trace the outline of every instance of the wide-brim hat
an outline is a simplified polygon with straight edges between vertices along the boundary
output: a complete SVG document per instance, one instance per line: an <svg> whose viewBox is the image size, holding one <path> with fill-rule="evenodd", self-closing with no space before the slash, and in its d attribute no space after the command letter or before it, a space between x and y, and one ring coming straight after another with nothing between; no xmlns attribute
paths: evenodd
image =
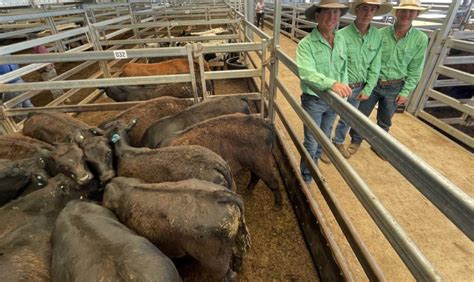
<svg viewBox="0 0 474 282"><path fill-rule="evenodd" d="M398 10L416 10L420 12L420 14L425 13L427 10L428 12L429 7L423 6L421 6L421 1L419 0L401 0L399 6L396 6L392 8L392 13L395 17L397 9Z"/></svg>
<svg viewBox="0 0 474 282"><path fill-rule="evenodd" d="M342 16L347 13L348 9L348 6L344 4L340 3L340 1L336 0L321 0L319 4L313 4L313 5L306 9L304 13L307 20L315 21L315 14L316 10L320 8L324 8L341 9L341 16Z"/></svg>
<svg viewBox="0 0 474 282"><path fill-rule="evenodd" d="M385 15L385 14L389 13L392 9L393 5L382 0L355 0L357 1L350 2L349 5L349 13L353 15L355 15L355 10L358 5L363 4L377 5L379 8L375 14L375 16Z"/></svg>

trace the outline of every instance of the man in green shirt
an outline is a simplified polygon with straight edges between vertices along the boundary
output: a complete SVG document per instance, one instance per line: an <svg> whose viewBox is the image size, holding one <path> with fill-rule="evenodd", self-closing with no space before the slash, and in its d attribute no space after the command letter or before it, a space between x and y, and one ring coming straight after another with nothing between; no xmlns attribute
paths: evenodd
<svg viewBox="0 0 474 282"><path fill-rule="evenodd" d="M381 47L382 41L378 29L370 24L374 16L384 15L392 9L392 5L378 0L358 0L354 2L350 2L349 13L355 15L356 17L353 23L337 32L346 40L348 61L348 81L353 93L347 100L352 106L358 108L360 102L368 99L377 82L379 76L381 60ZM345 158L349 158L351 155L344 146L344 141L350 126L344 120L340 119L336 128L334 137L332 141Z"/></svg>
<svg viewBox="0 0 474 282"><path fill-rule="evenodd" d="M385 27L379 30L382 38L382 54L380 76L377 84L372 93L368 99L360 103L359 110L368 117L378 102L377 119L377 124L388 132L392 123L391 121L398 105L402 105L406 102L408 97L415 88L421 76L423 69L428 41L427 35L413 27L412 23L420 13L426 12L427 8L422 7L419 0L401 0L400 5L393 8L392 13L396 16L396 20L393 26ZM362 138L358 133L351 129L350 133L352 138L348 151L352 154L356 153L362 142Z"/></svg>
<svg viewBox="0 0 474 282"><path fill-rule="evenodd" d="M347 97L351 95L351 90L347 83L347 66L346 47L344 39L339 35L335 33L335 29L339 23L340 16L347 12L347 6L340 4L338 0L321 0L319 4L315 4L305 10L305 15L308 20L315 20L317 24L316 28L299 42L297 52L297 62L301 88L303 93L301 99L303 109L311 116L314 121L329 138L336 114L309 86L310 85L321 91L326 91L331 90L341 97ZM304 145L313 160L317 163L322 151L321 148L308 128L304 126ZM300 167L303 178L306 183L311 183L312 177L305 161L302 158ZM326 92L322 95L332 95Z"/></svg>

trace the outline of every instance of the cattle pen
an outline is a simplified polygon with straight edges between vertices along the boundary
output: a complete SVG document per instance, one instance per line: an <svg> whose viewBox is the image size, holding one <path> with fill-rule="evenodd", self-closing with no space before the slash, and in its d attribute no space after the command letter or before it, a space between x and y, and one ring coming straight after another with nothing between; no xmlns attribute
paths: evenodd
<svg viewBox="0 0 474 282"><path fill-rule="evenodd" d="M390 135L332 93L321 96L341 117L349 121L387 161L380 160L363 145L359 159L346 160L301 107L297 98L300 93L295 56L296 43L314 24L299 16L308 4L283 5L277 0L266 5L265 27L261 30L253 24L253 1L198 1L191 3L132 1L128 3L51 6L47 9L28 8L0 15L1 41L10 43L0 46L0 64L21 64L19 69L0 76L0 92L22 92L17 97L2 103L0 110L1 130L6 134L21 132L25 117L31 112L63 112L95 125L141 102L137 101L114 102L106 96L103 89L110 86L134 86L187 83L191 94L188 99L196 103L232 95L246 97L251 101L251 110L275 125L278 147L275 154L285 189L283 210L272 211L272 194L260 183L252 195L244 196L246 217L253 242L236 279L244 281L277 280L314 280L468 280L474 275L473 260L474 223L472 134L468 132L472 124L472 97L452 98L444 91L450 87L474 85L473 73L448 66L455 64L470 65L473 61L472 30L451 30L460 3L456 0L447 8L443 26L424 30L430 38L430 48L422 80L403 113L397 114L394 128ZM188 73L150 76L121 77L124 63L159 61L181 57L187 61ZM328 154L333 164L315 166L302 144L302 125L307 125ZM310 161L315 184L305 185L299 173L299 156ZM39 82L37 71L52 63L56 65L58 76L51 80ZM462 114L442 119L436 117L436 110L443 107L454 109ZM29 54L29 49L40 44L48 46L49 54ZM247 174L236 178L239 193L249 180ZM18 108L14 106L28 99L33 100L34 108ZM190 34L222 27L226 31L216 34ZM447 53L451 48L469 53L459 57ZM225 54L224 59L206 60L208 54ZM61 96L51 99L51 89L65 90ZM425 124L421 120L451 135L449 139ZM10 80L22 76L26 83L6 84ZM34 40L24 35L42 32L47 32ZM57 26L72 23L73 29L62 31Z"/></svg>

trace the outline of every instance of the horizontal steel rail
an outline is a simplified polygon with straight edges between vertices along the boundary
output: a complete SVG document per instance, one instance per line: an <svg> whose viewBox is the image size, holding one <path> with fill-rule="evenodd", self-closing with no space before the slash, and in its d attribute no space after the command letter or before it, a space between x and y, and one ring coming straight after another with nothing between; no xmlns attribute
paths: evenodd
<svg viewBox="0 0 474 282"><path fill-rule="evenodd" d="M474 148L474 138L455 128L428 113L423 110L419 110L417 113L417 117L418 117L426 121L432 125L461 141L472 148Z"/></svg>
<svg viewBox="0 0 474 282"><path fill-rule="evenodd" d="M363 114L348 105L345 101L323 93L321 97L328 105L338 113L338 115L360 134L406 178L466 235L469 239L474 240L474 203L473 199L453 183L447 179L421 159L411 152L394 138L378 126L369 121ZM290 70L297 70L296 63L289 57L278 49L276 53L277 58L291 65Z"/></svg>
<svg viewBox="0 0 474 282"><path fill-rule="evenodd" d="M426 94L430 97L437 100L442 102L447 105L457 110L467 114L471 116L474 116L474 108L470 105L463 103L462 103L457 99L451 97L447 95L433 89L429 89Z"/></svg>
<svg viewBox="0 0 474 282"><path fill-rule="evenodd" d="M140 44L145 43L155 43L178 42L182 42L201 41L220 40L237 39L240 37L236 34L226 34L228 35L206 36L194 36L172 37L173 38L166 37L158 38L136 39L118 40L114 40L100 41L100 45L115 45L119 44L124 45Z"/></svg>
<svg viewBox="0 0 474 282"><path fill-rule="evenodd" d="M20 91L43 90L60 89L83 88L92 88L112 86L123 85L134 85L157 84L170 83L191 82L190 74L180 74L178 75L148 76L141 76L121 78L88 79L80 80L55 81L22 83L16 84L0 84L0 92L13 92ZM242 77L248 77L247 75Z"/></svg>
<svg viewBox="0 0 474 282"><path fill-rule="evenodd" d="M207 53L212 53L233 52L255 51L263 49L262 48L262 44L260 43L250 43L247 42L245 43L222 44L213 46L209 45L204 45L200 43L196 44L196 48L202 53L206 54Z"/></svg>
<svg viewBox="0 0 474 282"><path fill-rule="evenodd" d="M15 15L10 15L0 16L0 23L4 23L13 21L30 20L35 20L39 18L51 17L60 16L65 16L77 14L83 14L85 10L81 9L68 9L66 10L56 11L52 11L36 13L21 14Z"/></svg>
<svg viewBox="0 0 474 282"><path fill-rule="evenodd" d="M240 20L218 19L212 19L210 20L186 20L159 22L143 23L139 23L133 24L134 29L135 28L158 27L172 27L179 26L198 25L231 24L238 23ZM96 27L97 30L117 29L122 28L129 28L132 26L129 24L114 24L112 25L105 25Z"/></svg>
<svg viewBox="0 0 474 282"><path fill-rule="evenodd" d="M115 59L114 52L119 50L113 50L111 51L105 50L107 51L94 51L66 54L62 53L50 54L18 55L6 56L0 56L0 64L5 64L16 63L20 64L33 63L71 62L78 61L103 60L110 60ZM164 57L183 56L187 55L186 47L161 47L158 52L156 48L130 49L123 49L119 51L127 52L127 58L156 57Z"/></svg>
<svg viewBox="0 0 474 282"><path fill-rule="evenodd" d="M204 72L204 78L207 79L213 80L220 79L239 78L260 77L261 75L261 70L259 69L255 69L253 70L244 70L220 71Z"/></svg>
<svg viewBox="0 0 474 282"><path fill-rule="evenodd" d="M470 74L456 69L440 65L435 68L435 71L446 76L460 80L465 82L471 85L474 85L474 74Z"/></svg>
<svg viewBox="0 0 474 282"><path fill-rule="evenodd" d="M446 42L447 47L456 49L464 51L473 53L474 51L474 42L464 40L449 38Z"/></svg>
<svg viewBox="0 0 474 282"><path fill-rule="evenodd" d="M472 56L452 56L446 57L443 63L444 65L461 64L473 64L474 62L474 55L470 55ZM474 53L474 50L473 51Z"/></svg>

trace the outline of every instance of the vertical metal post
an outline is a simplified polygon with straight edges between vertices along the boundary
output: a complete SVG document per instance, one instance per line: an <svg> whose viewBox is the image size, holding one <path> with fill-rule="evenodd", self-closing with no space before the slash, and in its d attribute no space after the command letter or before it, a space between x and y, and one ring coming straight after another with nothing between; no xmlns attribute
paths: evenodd
<svg viewBox="0 0 474 282"><path fill-rule="evenodd" d="M443 24L441 29L437 35L433 40L435 40L432 46L431 50L429 54L424 67L424 71L418 85L415 90L410 97L407 106L407 111L413 114L424 107L424 102L421 101L426 100L425 95L427 87L434 70L442 61L440 61L440 52L444 43L444 41L448 36L451 30L451 27L455 17L460 5L460 1L455 1L449 8L447 16Z"/></svg>
<svg viewBox="0 0 474 282"><path fill-rule="evenodd" d="M89 37L93 46L94 50L99 51L103 51L101 44L100 46L99 38L98 34L95 28L90 22L86 11L85 16L86 22L88 26L89 32ZM100 60L99 62L99 66L105 78L109 78L112 77L108 68L108 65L106 61Z"/></svg>
<svg viewBox="0 0 474 282"><path fill-rule="evenodd" d="M52 17L51 16L47 16L46 19L48 23L51 35L59 33L58 32L56 26ZM63 52L65 52L65 50L64 46L61 41L62 40L60 40L54 41L58 51Z"/></svg>
<svg viewBox="0 0 474 282"><path fill-rule="evenodd" d="M246 0L247 7L246 12L245 14L244 14L248 22L253 23L255 23L255 12L253 8L256 4L255 5L255 0ZM253 40L254 39L253 34L253 32L249 29L248 29L246 24L244 23L243 22L244 30L244 34L248 36L249 38Z"/></svg>
<svg viewBox="0 0 474 282"><path fill-rule="evenodd" d="M194 66L193 53L193 47L192 45L188 43L186 46L187 55L189 64L189 68L190 72L191 80L193 95L195 103L199 102L198 101L198 97L196 81Z"/></svg>
<svg viewBox="0 0 474 282"><path fill-rule="evenodd" d="M131 17L130 18L131 24L134 25L137 23L136 17L132 8L132 4L130 2L128 6L129 13ZM134 38L139 39L140 39L138 28L135 27L133 28ZM140 44L143 46L144 46L144 44Z"/></svg>
<svg viewBox="0 0 474 282"><path fill-rule="evenodd" d="M262 42L261 63L261 83L260 87L261 91L261 117L264 118L265 116L265 97L266 97L265 93L267 93L266 88L266 60L268 43L267 39L262 38Z"/></svg>
<svg viewBox="0 0 474 282"><path fill-rule="evenodd" d="M295 31L296 27L297 11L297 4L296 0L293 0L292 20L291 31L291 39L294 40L295 40Z"/></svg>
<svg viewBox="0 0 474 282"><path fill-rule="evenodd" d="M274 4L273 33L273 45L271 49L271 66L270 71L269 94L269 103L268 116L273 123L275 118L274 109L274 105L276 97L277 91L276 82L276 78L278 75L278 61L276 57L276 52L279 48L280 33L281 11L281 0L275 0Z"/></svg>

